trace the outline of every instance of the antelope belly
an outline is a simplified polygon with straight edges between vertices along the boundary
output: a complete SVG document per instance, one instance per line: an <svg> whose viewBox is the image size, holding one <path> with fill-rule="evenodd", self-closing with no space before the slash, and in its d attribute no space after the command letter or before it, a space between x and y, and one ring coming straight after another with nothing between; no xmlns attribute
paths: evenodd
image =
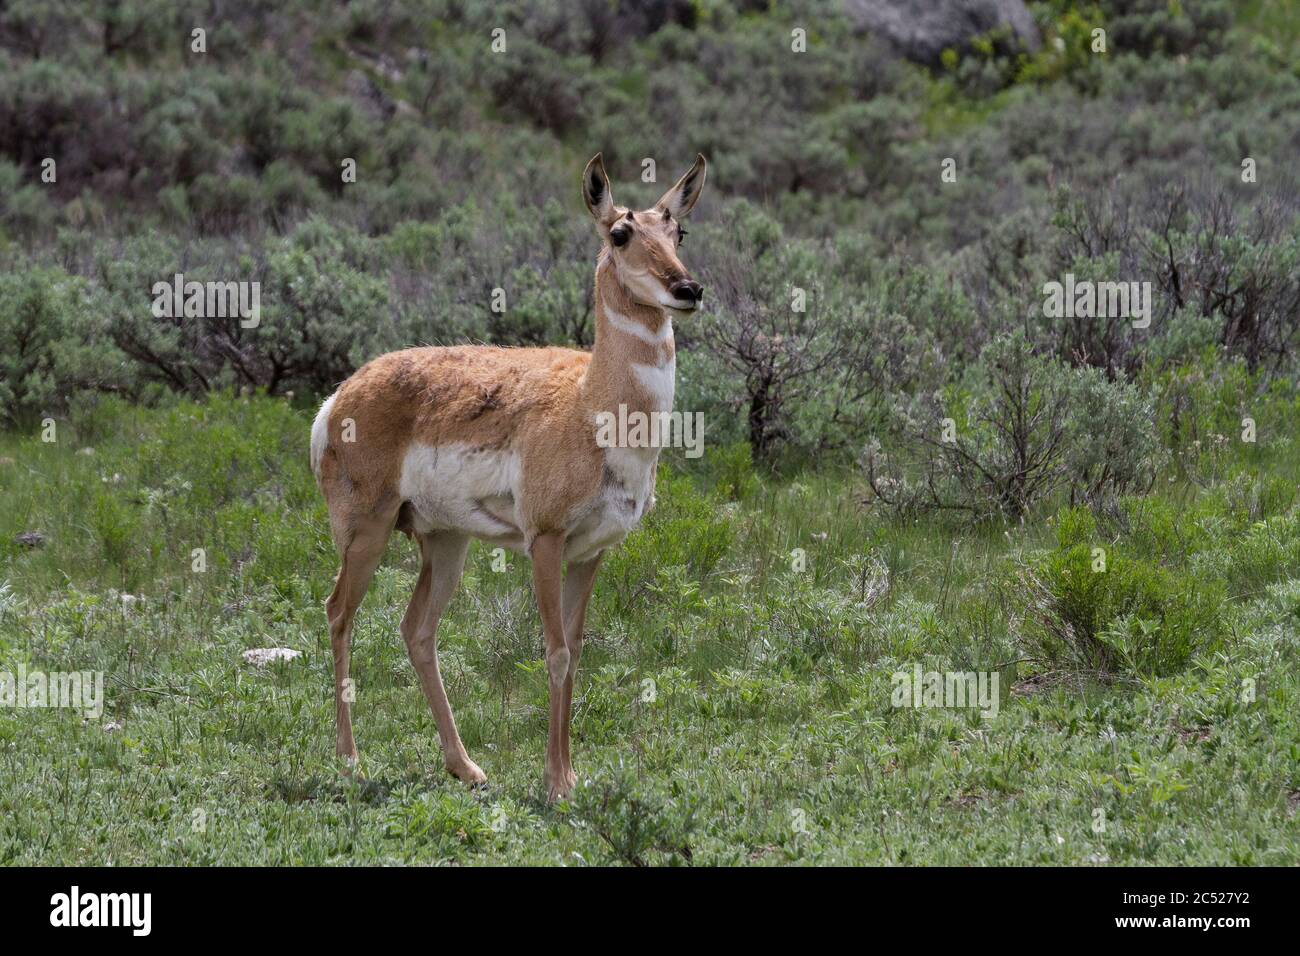
<svg viewBox="0 0 1300 956"><path fill-rule="evenodd" d="M417 443L409 447L403 460L399 493L412 506L416 531L453 530L512 546L523 543L516 508L520 469L517 454L507 449L480 449L461 444L432 446Z"/></svg>

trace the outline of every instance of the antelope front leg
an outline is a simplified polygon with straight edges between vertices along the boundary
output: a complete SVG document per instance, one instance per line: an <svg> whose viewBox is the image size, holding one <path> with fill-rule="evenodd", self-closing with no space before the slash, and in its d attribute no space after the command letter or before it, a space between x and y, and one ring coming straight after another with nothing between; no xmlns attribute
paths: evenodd
<svg viewBox="0 0 1300 956"><path fill-rule="evenodd" d="M562 533L539 534L533 541L530 552L533 563L534 587L543 628L545 656L549 680L549 724L544 777L548 800L552 802L568 795L576 779L568 763L564 742L567 737L567 722L570 704L565 692L571 693L572 683L568 680L571 656L565 636L562 607L562 560L564 537Z"/></svg>

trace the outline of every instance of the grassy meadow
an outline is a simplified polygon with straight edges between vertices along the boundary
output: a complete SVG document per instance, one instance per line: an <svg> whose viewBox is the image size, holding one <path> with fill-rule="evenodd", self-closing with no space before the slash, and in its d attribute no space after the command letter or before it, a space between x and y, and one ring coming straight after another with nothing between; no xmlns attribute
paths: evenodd
<svg viewBox="0 0 1300 956"><path fill-rule="evenodd" d="M1296 865L1300 852L1300 26L1295 0L401 0L26 0L0 3L0 864L829 864ZM361 774L344 775L335 754L332 659L323 604L338 566L323 503L308 467L308 430L320 401L375 355L416 345L594 346L593 264L606 237L583 201L583 168L600 152L618 205L647 210L702 153L709 172L678 257L705 290L701 308L675 324L675 408L705 421L703 457L672 448L660 458L656 509L600 569L575 693L573 798L548 806L541 787L549 686L527 561L473 544L463 584L440 626L441 669L465 745L490 782L473 792L444 773L434 723L397 630L418 572L412 543L395 537L358 617L351 660ZM5 680L19 673L103 672L104 713L6 705ZM901 694L917 673L997 679L987 706ZM184 281L256 296L256 315L154 293ZM260 667L244 654L273 647L298 654Z"/></svg>
<svg viewBox="0 0 1300 956"><path fill-rule="evenodd" d="M572 800L548 807L541 790L547 684L525 560L494 571L492 553L475 544L462 587L439 630L443 673L468 751L489 775L489 789L473 793L442 771L435 729L397 629L418 568L412 545L396 535L360 615L354 637L355 717L363 777L342 776L333 748L332 665L322 604L336 568L323 505L306 463L311 411L282 400L221 395L141 409L110 399L58 429L55 442L12 432L0 440L1 656L33 669L106 671L107 707L98 721L67 710L0 710L0 861L9 864L656 864L1291 864L1300 856L1300 676L1300 520L1294 506L1300 452L1289 438L1225 449L1222 467L1247 466L1212 488L1175 480L1118 505L1124 536L1066 507L1042 521L991 530L885 517L863 506L854 476L810 473L779 481L755 474L745 448L710 449L707 472L671 456L661 467L658 508L601 570L575 702L574 757L580 785ZM1161 572L1175 591L1184 576L1225 582L1213 609L1214 639L1182 660L1135 658L1110 681L1082 677L1033 641L1021 576L1030 566L1047 575L1078 537L1113 547L1109 575ZM970 710L892 706L891 674L917 663L927 670L997 671L1003 699L994 719ZM256 668L241 653L264 646L297 649L301 657ZM36 528L47 537L43 547L21 547L14 536ZM194 572L193 549L204 548L207 571ZM1292 397L1277 404L1278 416L1296 414Z"/></svg>

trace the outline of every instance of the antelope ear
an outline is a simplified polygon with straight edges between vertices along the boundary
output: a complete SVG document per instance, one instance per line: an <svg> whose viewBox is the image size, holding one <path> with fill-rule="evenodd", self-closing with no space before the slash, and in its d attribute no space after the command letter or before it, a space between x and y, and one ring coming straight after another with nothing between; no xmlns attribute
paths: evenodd
<svg viewBox="0 0 1300 956"><path fill-rule="evenodd" d="M591 214L599 223L606 224L611 223L615 216L615 210L608 176L604 168L602 154L598 152L589 162L584 170L582 187L584 200Z"/></svg>
<svg viewBox="0 0 1300 956"><path fill-rule="evenodd" d="M706 179L707 163L702 154L698 154L694 164L656 204L656 208L666 211L676 219L683 219L691 212L699 197Z"/></svg>

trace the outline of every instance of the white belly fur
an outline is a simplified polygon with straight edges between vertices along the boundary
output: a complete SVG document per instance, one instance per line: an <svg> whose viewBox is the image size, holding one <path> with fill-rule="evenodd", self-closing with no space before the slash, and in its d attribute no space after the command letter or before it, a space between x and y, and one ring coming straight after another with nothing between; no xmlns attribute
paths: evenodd
<svg viewBox="0 0 1300 956"><path fill-rule="evenodd" d="M399 493L413 507L415 531L454 530L522 553L527 542L519 509L521 468L517 454L509 450L477 450L461 443L439 446L412 444L403 461ZM568 525L564 560L585 561L622 541L648 509L658 455L658 448L638 449L606 448L606 477L596 498L575 508Z"/></svg>
<svg viewBox="0 0 1300 956"><path fill-rule="evenodd" d="M475 450L467 445L458 443L440 446L414 444L407 450L403 463L398 493L414 508L414 529L420 533L439 530L454 530L522 550L523 538L516 510L520 480L518 456L510 450Z"/></svg>
<svg viewBox="0 0 1300 956"><path fill-rule="evenodd" d="M600 494L569 528L565 552L565 559L580 562L592 559L601 551L619 544L637 525L651 505L652 489L659 448L610 448L605 450L606 480L602 482Z"/></svg>

